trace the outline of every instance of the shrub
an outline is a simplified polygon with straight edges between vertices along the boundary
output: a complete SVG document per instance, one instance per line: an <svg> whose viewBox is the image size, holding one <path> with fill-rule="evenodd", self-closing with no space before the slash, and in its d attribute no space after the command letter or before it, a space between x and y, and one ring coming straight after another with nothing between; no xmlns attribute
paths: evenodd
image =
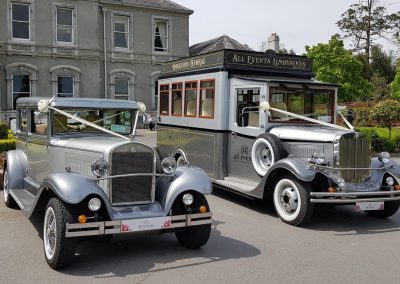
<svg viewBox="0 0 400 284"><path fill-rule="evenodd" d="M7 139L8 132L8 128L6 124L2 122L0 122L0 139Z"/></svg>
<svg viewBox="0 0 400 284"><path fill-rule="evenodd" d="M393 100L386 100L379 102L376 106L372 108L371 113L371 118L377 122L380 126L388 128L389 132L389 138L391 138L391 134L392 130L393 127L400 122L400 102Z"/></svg>
<svg viewBox="0 0 400 284"><path fill-rule="evenodd" d="M381 151L394 152L396 149L396 142L388 138L379 137L375 142L373 146L372 142L371 144L373 148L376 152L383 152Z"/></svg>
<svg viewBox="0 0 400 284"><path fill-rule="evenodd" d="M354 115L354 125L357 126L366 126L364 127L372 126L374 125L374 121L371 118L371 109L367 107L358 107L360 108L355 108L353 109Z"/></svg>
<svg viewBox="0 0 400 284"><path fill-rule="evenodd" d="M14 139L3 139L5 140L0 140L0 153L15 149L16 145L16 140Z"/></svg>

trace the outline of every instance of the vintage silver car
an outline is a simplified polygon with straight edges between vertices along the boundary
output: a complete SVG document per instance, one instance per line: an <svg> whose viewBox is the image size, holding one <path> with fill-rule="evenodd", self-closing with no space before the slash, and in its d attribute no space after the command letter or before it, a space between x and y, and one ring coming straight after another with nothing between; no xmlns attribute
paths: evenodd
<svg viewBox="0 0 400 284"><path fill-rule="evenodd" d="M138 104L134 102L94 99L69 99L57 98L50 100L39 98L22 98L17 101L17 116L15 134L17 140L16 149L7 153L4 165L4 201L7 207L19 207L28 218L35 212L43 213L43 235L44 255L49 266L55 269L67 265L72 260L79 237L133 233L144 231L174 232L179 242L184 246L192 249L201 247L208 241L212 222L210 208L204 195L211 193L212 187L209 177L203 170L190 166L177 167L174 158L166 158L160 161L157 150L135 140L134 136L139 110Z"/></svg>

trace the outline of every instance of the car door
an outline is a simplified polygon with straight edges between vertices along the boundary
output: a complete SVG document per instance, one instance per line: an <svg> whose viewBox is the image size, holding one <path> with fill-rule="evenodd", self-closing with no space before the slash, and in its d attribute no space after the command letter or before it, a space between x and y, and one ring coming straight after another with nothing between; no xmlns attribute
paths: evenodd
<svg viewBox="0 0 400 284"><path fill-rule="evenodd" d="M229 161L229 165L228 170L229 176L241 177L245 178L258 180L260 178L253 169L251 157L251 151L254 140L257 136L265 131L263 125L262 114L259 109L261 96L265 96L266 89L265 84L259 83L261 84L239 84L231 86L231 99L230 107L231 111L230 120L231 130L228 143L229 147L228 153Z"/></svg>

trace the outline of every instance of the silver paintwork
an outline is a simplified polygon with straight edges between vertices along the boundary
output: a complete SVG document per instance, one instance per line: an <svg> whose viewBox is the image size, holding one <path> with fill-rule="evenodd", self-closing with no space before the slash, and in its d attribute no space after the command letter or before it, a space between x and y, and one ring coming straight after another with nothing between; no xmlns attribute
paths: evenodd
<svg viewBox="0 0 400 284"><path fill-rule="evenodd" d="M51 114L47 120L49 130L47 135L37 135L16 130L17 149L8 152L5 163L9 172L8 181L9 192L29 218L35 210L44 209L42 199L49 195L43 193L51 191L62 201L72 205L80 203L89 195L97 196L101 201L111 220L125 220L139 218L150 218L164 216L170 214L171 207L177 196L181 193L188 190L195 191L201 194L211 194L212 188L209 177L199 168L187 166L179 168L175 173L168 175L156 172L157 158L156 151L152 148L136 141L127 140L104 133L79 132L66 134L52 135ZM152 154L154 172L144 174L152 176L152 198L147 203L135 204L128 202L122 207L115 206L111 201L112 191L110 181L114 178L123 178L130 175L108 176L98 179L94 176L91 170L91 164L99 158L111 161L112 152L121 147L136 146L146 147ZM56 98L50 103L53 108L79 108L83 107L105 109L138 109L136 102L93 99L68 99ZM37 111L38 102L43 98L26 98L18 100L17 109L25 109ZM21 197L23 195L30 198L29 203ZM134 172L131 176L141 174ZM133 120L134 126L137 120ZM28 117L28 126L30 122Z"/></svg>

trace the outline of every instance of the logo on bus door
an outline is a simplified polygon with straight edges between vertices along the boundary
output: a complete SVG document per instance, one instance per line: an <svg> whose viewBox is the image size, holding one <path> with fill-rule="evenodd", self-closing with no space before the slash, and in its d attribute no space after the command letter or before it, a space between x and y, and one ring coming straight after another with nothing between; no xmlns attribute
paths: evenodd
<svg viewBox="0 0 400 284"><path fill-rule="evenodd" d="M252 161L251 158L251 154L247 145L242 145L240 149L240 153L235 153L233 157L234 160L237 161L242 162L246 162L250 163Z"/></svg>

